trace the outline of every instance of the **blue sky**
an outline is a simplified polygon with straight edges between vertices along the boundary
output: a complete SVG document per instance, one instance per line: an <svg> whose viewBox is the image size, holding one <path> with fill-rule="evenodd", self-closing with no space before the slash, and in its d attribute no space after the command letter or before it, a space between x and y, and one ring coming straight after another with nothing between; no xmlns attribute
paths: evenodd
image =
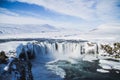
<svg viewBox="0 0 120 80"><path fill-rule="evenodd" d="M108 23L120 23L120 0L0 0L0 23L4 23L21 24L48 24L53 25L57 27L69 28L74 29L87 30L93 29L99 26L100 25Z"/></svg>

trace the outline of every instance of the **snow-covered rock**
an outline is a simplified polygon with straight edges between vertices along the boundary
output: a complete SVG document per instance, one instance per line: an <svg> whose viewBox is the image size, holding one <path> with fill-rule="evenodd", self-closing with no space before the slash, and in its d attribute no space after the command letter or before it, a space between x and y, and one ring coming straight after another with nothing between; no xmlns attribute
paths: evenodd
<svg viewBox="0 0 120 80"><path fill-rule="evenodd" d="M107 70L101 69L97 69L98 72L105 73L109 73L109 71Z"/></svg>

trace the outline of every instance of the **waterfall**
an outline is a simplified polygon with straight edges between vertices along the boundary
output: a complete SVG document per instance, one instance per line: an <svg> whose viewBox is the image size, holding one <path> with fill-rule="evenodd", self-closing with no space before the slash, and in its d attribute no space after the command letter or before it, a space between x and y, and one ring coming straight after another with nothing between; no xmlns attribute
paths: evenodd
<svg viewBox="0 0 120 80"><path fill-rule="evenodd" d="M32 56L33 54L37 57L35 58L42 58L40 57L44 58L42 57L46 58L61 59L70 58L83 57L81 56L88 53L91 54L91 53L94 54L98 52L97 49L98 51L98 45L94 44L90 44L90 42L88 45L88 42L75 42L65 41L61 42L57 41L51 42L47 41L43 41L41 42L37 42L29 43L25 45L24 46L24 48L26 48L25 50L29 52L31 52ZM17 51L21 52L19 51L22 50L21 47L22 46L23 46L24 45L21 45L17 47L21 49L19 50Z"/></svg>
<svg viewBox="0 0 120 80"><path fill-rule="evenodd" d="M34 50L33 48L35 55L39 56L37 55L44 57L60 58L71 57L77 57L81 55L82 51L81 47L84 47L82 45L84 44L80 42L76 43L72 42L57 42L53 43L45 42L41 42L33 45L34 47L33 46Z"/></svg>

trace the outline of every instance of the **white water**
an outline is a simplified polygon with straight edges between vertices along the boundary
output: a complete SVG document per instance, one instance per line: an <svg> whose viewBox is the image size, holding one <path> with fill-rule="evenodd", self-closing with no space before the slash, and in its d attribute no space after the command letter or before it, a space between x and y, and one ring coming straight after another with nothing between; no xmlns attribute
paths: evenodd
<svg viewBox="0 0 120 80"><path fill-rule="evenodd" d="M98 56L96 55L98 51L97 52L98 48L97 50L98 46L95 44L92 45L94 46L89 46L87 43L89 42L76 42L78 41L74 42L65 41L61 42L54 41L56 42L49 42L45 41L43 42L37 42L32 45L33 47L33 49L32 49L36 56L40 56L37 58L41 57L45 57L55 59L67 59L67 60L71 58L78 58L83 59L83 57L84 57L88 54L93 54L94 56Z"/></svg>
<svg viewBox="0 0 120 80"><path fill-rule="evenodd" d="M83 48L83 43L79 42L78 43L68 42L60 42L62 43L57 42L53 43L45 42L40 42L39 44L35 44L33 45L34 47L33 48L35 55L44 57L48 57L51 58L49 57L56 59L63 59L73 57L80 57L82 52L82 49L80 48Z"/></svg>

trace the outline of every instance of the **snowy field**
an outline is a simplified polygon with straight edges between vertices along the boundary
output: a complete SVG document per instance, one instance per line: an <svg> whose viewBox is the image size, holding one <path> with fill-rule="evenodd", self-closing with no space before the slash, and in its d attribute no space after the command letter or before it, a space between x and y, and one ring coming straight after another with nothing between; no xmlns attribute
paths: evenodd
<svg viewBox="0 0 120 80"><path fill-rule="evenodd" d="M83 32L82 32L79 30L75 31L77 30L60 29L48 24L34 25L23 25L7 24L0 24L0 39L10 39L15 38L13 39L22 38L43 38L58 39L65 39L80 40L86 40L94 42L94 41L98 41L102 42L106 41L107 42L111 41L116 42L116 41L119 42L120 40L120 31L119 33L120 29L119 24L109 24L101 25L97 28L89 31Z"/></svg>

